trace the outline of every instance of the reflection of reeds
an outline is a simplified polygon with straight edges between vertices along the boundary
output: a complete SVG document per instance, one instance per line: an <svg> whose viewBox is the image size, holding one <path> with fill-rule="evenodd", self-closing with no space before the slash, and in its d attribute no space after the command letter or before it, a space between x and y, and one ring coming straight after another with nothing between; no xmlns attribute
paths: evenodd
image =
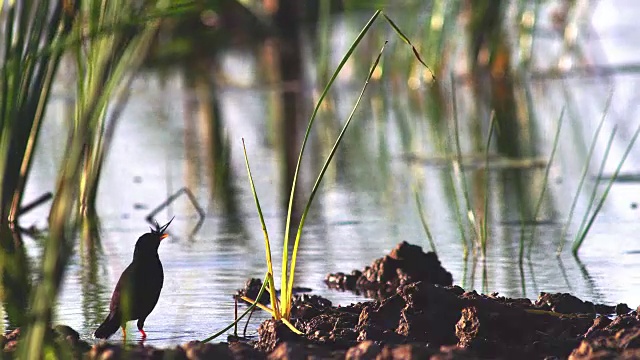
<svg viewBox="0 0 640 360"><path fill-rule="evenodd" d="M81 280L82 309L84 321L83 328L90 328L94 327L104 319L104 309L108 308L107 300L101 295L107 291L103 279L100 279L99 272L101 261L101 245L99 227L99 223L97 218L85 218L81 227L81 245L80 249L81 269L82 273Z"/></svg>

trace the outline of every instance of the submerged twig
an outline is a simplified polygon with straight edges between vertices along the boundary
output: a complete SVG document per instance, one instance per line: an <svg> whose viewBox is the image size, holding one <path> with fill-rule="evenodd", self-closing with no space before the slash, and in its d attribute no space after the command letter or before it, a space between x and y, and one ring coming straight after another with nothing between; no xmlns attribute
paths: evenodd
<svg viewBox="0 0 640 360"><path fill-rule="evenodd" d="M48 193L43 194L31 202L24 206L20 208L16 217L15 221L17 222L17 218L22 215L45 203L53 197L53 194L50 192L46 192Z"/></svg>

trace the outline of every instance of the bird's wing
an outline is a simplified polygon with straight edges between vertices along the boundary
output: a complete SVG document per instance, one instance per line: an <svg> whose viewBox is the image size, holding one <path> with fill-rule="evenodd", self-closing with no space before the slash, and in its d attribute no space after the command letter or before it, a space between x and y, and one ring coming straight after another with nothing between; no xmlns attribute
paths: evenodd
<svg viewBox="0 0 640 360"><path fill-rule="evenodd" d="M110 307L110 312L113 313L119 311L121 303L121 298L123 294L127 289L130 285L133 269L131 263L123 272L120 277L114 290L111 298Z"/></svg>

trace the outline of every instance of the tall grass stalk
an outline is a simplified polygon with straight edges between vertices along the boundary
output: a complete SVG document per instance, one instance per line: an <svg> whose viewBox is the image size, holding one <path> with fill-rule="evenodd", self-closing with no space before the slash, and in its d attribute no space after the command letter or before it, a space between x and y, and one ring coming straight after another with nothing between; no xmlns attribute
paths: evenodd
<svg viewBox="0 0 640 360"><path fill-rule="evenodd" d="M414 189L414 195L420 219L422 225L428 240L430 246L432 251L437 254L436 248L433 236L428 225L424 212L422 203L420 198L420 194L417 185Z"/></svg>
<svg viewBox="0 0 640 360"><path fill-rule="evenodd" d="M600 164L591 192L590 196L587 202L587 206L584 212L582 220L579 225L578 230L573 240L579 238L588 220L592 209L595 204L596 198L600 184L604 175L604 170L609 158L610 151L613 145L614 140L617 132L617 126L618 125L614 126L607 142L603 156L601 160Z"/></svg>
<svg viewBox="0 0 640 360"><path fill-rule="evenodd" d="M519 227L520 229L519 252L519 266L521 267L523 266L525 251L525 228L524 224L526 223L524 212L524 211L521 206L519 212L519 219L521 224L523 224Z"/></svg>
<svg viewBox="0 0 640 360"><path fill-rule="evenodd" d="M298 249L305 221L316 193L319 187L324 175L348 128L363 97L370 80L379 62L384 50L384 44L370 69L370 70L364 85L341 131L324 163L314 184L302 214L295 240L291 258L290 271L287 278L288 280L285 288L282 289L283 310L283 315L287 320L290 316L291 304L293 292L293 287ZM288 223L291 217L291 202L290 204ZM282 251L287 253L287 247L285 246ZM285 231L285 236L289 235Z"/></svg>
<svg viewBox="0 0 640 360"><path fill-rule="evenodd" d="M62 49L55 51L47 51L50 47L65 41L69 35L76 9L72 7L65 8L62 1L53 3L48 0L36 0L32 1L11 1L0 5L6 12L2 18L3 48L0 52L2 56L0 66L0 175L0 227L17 222L18 213L43 118L45 113L54 76L60 63Z"/></svg>
<svg viewBox="0 0 640 360"><path fill-rule="evenodd" d="M463 249L463 259L466 263L466 260L469 254L469 245L470 241L468 240L462 216L459 202L459 198L454 176L455 169L453 164L450 160L448 168L448 173L446 176L446 192L450 200L453 205L456 218L456 223L460 237L461 244Z"/></svg>
<svg viewBox="0 0 640 360"><path fill-rule="evenodd" d="M318 189L322 179L350 123L361 100L380 59L385 46L383 46L374 63L370 70L364 85L348 118L344 125L319 174L314 185L302 215L292 255L291 268L288 278L283 272L282 276L284 285L281 290L281 297L280 301L276 298L273 277L273 270L269 237L250 169L248 157L243 144L246 166L252 191L263 231L267 264L267 282L269 282L269 290L272 307L271 309L259 304L259 298L253 299L243 297L244 300L249 302L268 312L277 320L283 321L290 329L296 333L300 334L302 333L289 322L293 287L293 279L295 272L295 267L298 247L303 225L311 205L313 199ZM283 253L288 253L286 244L283 248ZM281 265L285 268L285 262ZM287 220L289 224L290 215ZM296 171L295 176L299 173Z"/></svg>
<svg viewBox="0 0 640 360"><path fill-rule="evenodd" d="M250 183L252 194L254 198L262 228L265 243L265 247L267 271L267 278L265 282L268 282L269 287L270 301L272 305L272 314L276 320L280 320L280 312L278 308L278 300L277 302L274 280L273 264L272 260L270 244L268 232L260 204L251 172L250 166L246 150L244 139L242 140L246 167ZM260 297L255 298L256 303L259 301Z"/></svg>
<svg viewBox="0 0 640 360"><path fill-rule="evenodd" d="M610 94L605 105L601 119L597 127L588 151L583 169L578 186L575 193L569 212L568 216L560 236L556 252L557 257L561 254L563 250L568 229L572 221L579 197L586 178L588 174L589 168L595 147L611 103L612 95Z"/></svg>
<svg viewBox="0 0 640 360"><path fill-rule="evenodd" d="M171 14L170 0L159 0L150 2L146 7L140 7L125 0L117 1L94 0L82 3L81 20L91 32L97 32L102 28L115 24L131 24L127 27L98 37L89 38L80 46L76 47L75 55L77 72L76 92L79 96L76 105L76 129L86 130L86 134L74 133L71 141L80 141L85 143L82 156L83 167L79 200L83 214L93 214L100 176L104 162L118 118L128 100L130 87L136 72L144 59L159 25L159 18L150 18L137 24L131 23L131 19L141 19L148 13L158 12L166 16ZM77 27L77 34L80 39L85 28ZM106 111L111 107L108 118Z"/></svg>
<svg viewBox="0 0 640 360"><path fill-rule="evenodd" d="M466 176L464 169L459 134L459 124L457 106L457 99L455 81L453 73L451 73L450 78L452 86L451 97L453 112L454 135L456 154L456 159L454 169L455 173L459 175L459 179L461 186L466 208L467 218L472 229L476 245L479 245L481 241L479 231L476 220L475 212L471 203Z"/></svg>
<svg viewBox="0 0 640 360"><path fill-rule="evenodd" d="M295 191L302 158L304 153L311 129L323 100L326 96L333 83L357 46L381 13L377 10L365 25L352 44L332 75L320 96L312 113L305 133L296 165L290 195L285 225L281 266L281 296L283 300L283 308L286 309L290 302L284 298L288 295L287 288L287 279L288 259L288 247L293 207L293 203L295 196Z"/></svg>
<svg viewBox="0 0 640 360"><path fill-rule="evenodd" d="M610 190L613 184L616 180L625 161L640 134L640 126L639 126L630 141L614 173L611 177L606 188L599 201L594 211L584 227L580 231L574 241L572 247L572 254L577 257L578 252L597 216L602 208Z"/></svg>
<svg viewBox="0 0 640 360"><path fill-rule="evenodd" d="M559 140L565 113L565 109L563 108L559 117L558 123L555 134L551 153L547 162L539 196L534 210L533 219L533 224L530 237L528 243L527 255L530 257L533 246L535 241L536 229L538 218L547 188L548 181L551 167L559 144Z"/></svg>
<svg viewBox="0 0 640 360"><path fill-rule="evenodd" d="M488 218L489 190L489 155L492 137L493 135L495 123L495 111L492 111L490 115L490 123L489 130L485 147L485 160L484 183L484 202L483 217L481 227L480 239L482 256L486 258L486 252L488 232Z"/></svg>
<svg viewBox="0 0 640 360"><path fill-rule="evenodd" d="M290 315L295 270L298 248L305 221L313 199L325 172L333 157L355 113L355 111L363 96L367 86L380 60L384 47L378 55L373 65L370 70L365 83L355 104L347 120L321 170L312 189L311 193L303 211L297 231L291 258L289 273L287 275L288 255L288 248L294 196L295 189L302 159L310 131L322 101L325 97L338 74L357 46L379 15L382 14L384 18L391 26L399 37L411 47L417 59L428 69L428 67L421 58L417 50L410 41L395 24L394 22L379 10L377 10L361 31L350 47L331 77L329 82L323 91L312 113L303 141L297 163L291 190L284 233L281 285L282 299L282 305L281 309L284 317L288 319Z"/></svg>

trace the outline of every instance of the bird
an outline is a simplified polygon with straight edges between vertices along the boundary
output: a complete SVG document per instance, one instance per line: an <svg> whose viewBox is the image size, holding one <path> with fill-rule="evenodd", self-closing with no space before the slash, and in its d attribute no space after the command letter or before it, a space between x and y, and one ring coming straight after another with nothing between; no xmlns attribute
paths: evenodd
<svg viewBox="0 0 640 360"><path fill-rule="evenodd" d="M155 228L150 227L150 232L141 235L136 243L132 262L122 273L117 283L112 295L109 308L110 313L94 333L95 338L106 339L113 335L120 326L123 332L123 340L126 340L126 322L137 319L137 327L142 336L142 342L148 337L143 329L145 320L155 307L159 299L164 280L163 268L158 253L159 243L169 235L164 232L173 220L173 218L166 224L160 227L156 221Z"/></svg>

